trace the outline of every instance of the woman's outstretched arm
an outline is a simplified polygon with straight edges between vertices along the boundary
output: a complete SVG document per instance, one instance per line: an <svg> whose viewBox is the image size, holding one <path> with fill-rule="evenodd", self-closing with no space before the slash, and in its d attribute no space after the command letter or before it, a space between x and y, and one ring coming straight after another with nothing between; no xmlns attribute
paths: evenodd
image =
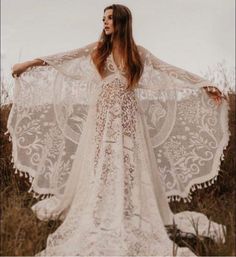
<svg viewBox="0 0 236 257"><path fill-rule="evenodd" d="M49 65L44 61L42 60L37 58L37 59L32 60L21 63L19 63L15 64L12 68L12 76L14 77L18 77L29 68L36 66L42 66Z"/></svg>
<svg viewBox="0 0 236 257"><path fill-rule="evenodd" d="M167 63L161 60L155 56L146 49L143 47L139 46L139 48L140 52L143 57L143 59L157 71L158 71L158 75L164 79L164 73L168 77L172 77L174 80L177 86L184 87L184 86L189 87L195 88L199 87L204 89L210 98L211 98L218 104L222 103L222 99L226 99L227 101L227 96L226 96L216 87L218 86L203 78L195 74L183 69Z"/></svg>
<svg viewBox="0 0 236 257"><path fill-rule="evenodd" d="M65 62L78 58L85 56L88 56L97 44L97 42L93 42L83 47L75 49L46 56L43 56L30 61L28 61L21 63L15 64L12 68L12 75L13 77L17 76L18 77L19 76L29 68L36 66L40 66L51 65L54 67L58 67Z"/></svg>

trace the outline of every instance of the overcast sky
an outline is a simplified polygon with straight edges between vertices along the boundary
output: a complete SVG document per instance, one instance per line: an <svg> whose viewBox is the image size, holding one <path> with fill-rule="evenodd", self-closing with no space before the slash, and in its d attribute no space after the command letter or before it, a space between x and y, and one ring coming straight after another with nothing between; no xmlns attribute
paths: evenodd
<svg viewBox="0 0 236 257"><path fill-rule="evenodd" d="M231 66L235 66L234 60L235 28L234 22L235 16L234 0L128 0L126 1L114 1L129 7L133 15L133 25L135 42L142 45L164 61L183 68L198 74L211 66L224 59ZM107 0L5 0L1 0L1 56L3 73L8 72L14 63L27 60L45 55L78 48L98 39L102 29L102 22L103 8L115 2Z"/></svg>

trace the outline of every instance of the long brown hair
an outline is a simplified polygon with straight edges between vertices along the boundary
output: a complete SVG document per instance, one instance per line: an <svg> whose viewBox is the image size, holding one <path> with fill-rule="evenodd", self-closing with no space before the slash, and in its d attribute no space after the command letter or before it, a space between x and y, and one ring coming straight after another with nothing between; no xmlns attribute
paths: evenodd
<svg viewBox="0 0 236 257"><path fill-rule="evenodd" d="M121 47L121 54L124 60L126 68L128 84L128 89L133 88L140 78L142 74L143 70L143 64L136 45L133 38L132 31L132 15L130 10L125 6L117 4L113 4L105 8L104 12L109 9L113 9L113 21L114 31L113 35L105 35L104 29L101 35L97 47L92 54L92 58L95 65L101 77L104 77L104 66L107 58L112 50L113 42L117 42Z"/></svg>

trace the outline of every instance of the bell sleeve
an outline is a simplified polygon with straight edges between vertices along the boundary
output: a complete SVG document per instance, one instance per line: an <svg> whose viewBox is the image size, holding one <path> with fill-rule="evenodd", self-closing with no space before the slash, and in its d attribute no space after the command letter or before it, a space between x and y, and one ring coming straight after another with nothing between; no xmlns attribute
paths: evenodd
<svg viewBox="0 0 236 257"><path fill-rule="evenodd" d="M99 79L98 75L91 60L90 53L96 46L96 42L81 48L62 53L42 57L38 58L49 64L44 66L39 66L29 69L19 77L15 79L13 103L9 116L7 126L13 148L12 152L14 165L16 173L29 179L31 185L29 192L33 192L34 197L46 198L54 195L59 198L63 195L67 181L69 177L74 158L81 136L83 130L86 126L87 118L93 89ZM83 150L81 148L78 154L82 154Z"/></svg>
<svg viewBox="0 0 236 257"><path fill-rule="evenodd" d="M226 147L229 139L228 120L228 110L229 106L226 100L222 98L222 103L218 105L208 95L203 87L219 87L207 80L195 74L169 64L159 59L143 47L139 46L139 51L144 63L144 71L136 90L141 115L148 130L158 168L155 172L159 172L167 197L171 200L179 200L182 198L186 201L190 201L192 197L190 193L198 188L206 187L212 184L217 178L218 173L223 155L223 151Z"/></svg>

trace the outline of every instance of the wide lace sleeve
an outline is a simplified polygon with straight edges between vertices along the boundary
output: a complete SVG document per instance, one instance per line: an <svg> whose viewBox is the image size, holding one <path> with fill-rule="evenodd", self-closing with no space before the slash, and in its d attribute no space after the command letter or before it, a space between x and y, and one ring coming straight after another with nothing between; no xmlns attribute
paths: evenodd
<svg viewBox="0 0 236 257"><path fill-rule="evenodd" d="M228 121L228 103L225 99L219 106L210 98L203 87L209 86L218 87L207 80L195 74L169 64L157 58L147 50L139 45L139 51L144 63L144 71L137 88L136 93L143 122L148 129L158 167L158 171L153 171L160 173L165 190L169 200L179 200L183 197L185 201L191 200L191 192L198 188L206 187L212 184L217 178L221 160L223 157L223 150L227 146L229 138Z"/></svg>
<svg viewBox="0 0 236 257"><path fill-rule="evenodd" d="M90 53L96 46L96 42L84 47L70 51L38 58L45 61L48 65L35 67L28 70L19 77L15 79L13 103L11 111L8 120L8 131L12 140L13 152L13 160L16 171L22 176L28 177L32 183L29 191L33 192L35 197L45 197L53 195L62 196L72 167L74 156L78 146L83 129L86 125L89 107L93 98L93 90L99 78L98 74L91 60ZM78 154L83 154L82 148Z"/></svg>

